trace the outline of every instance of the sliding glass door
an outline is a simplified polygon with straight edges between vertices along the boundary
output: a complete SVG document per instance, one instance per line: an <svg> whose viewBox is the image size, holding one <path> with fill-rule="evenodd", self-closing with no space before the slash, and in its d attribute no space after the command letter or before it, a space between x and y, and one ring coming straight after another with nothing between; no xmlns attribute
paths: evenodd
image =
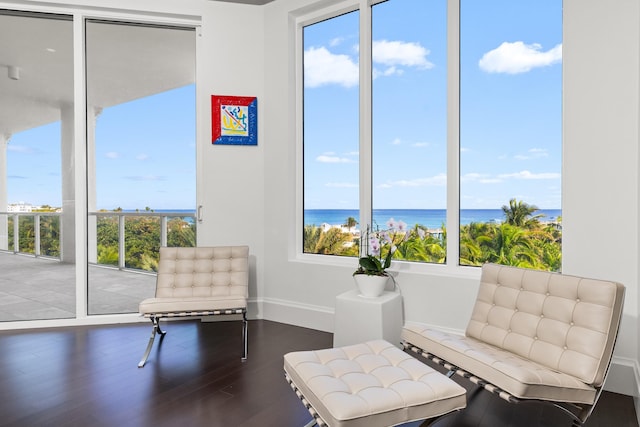
<svg viewBox="0 0 640 427"><path fill-rule="evenodd" d="M0 272L0 322L68 318L75 317L75 202L73 144L73 24L70 16L39 13L35 14L0 9L0 125Z"/></svg>
<svg viewBox="0 0 640 427"><path fill-rule="evenodd" d="M195 202L195 31L190 29L101 21L87 21L86 26L87 91L88 286L88 311L89 315L136 312L140 300L153 296L159 246L196 246Z"/></svg>

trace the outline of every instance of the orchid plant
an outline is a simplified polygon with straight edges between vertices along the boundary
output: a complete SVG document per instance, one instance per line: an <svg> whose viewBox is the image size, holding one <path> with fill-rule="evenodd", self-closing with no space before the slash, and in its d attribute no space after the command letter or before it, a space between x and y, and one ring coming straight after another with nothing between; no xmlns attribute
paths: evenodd
<svg viewBox="0 0 640 427"><path fill-rule="evenodd" d="M393 255L398 248L406 239L409 235L407 228L407 224L402 221L396 221L392 218L386 223L387 229L381 230L377 226L374 228L367 224L365 239L361 239L361 243L360 247L362 256L359 259L359 265L357 269L353 274L361 274L383 276L388 276L386 269L390 267Z"/></svg>

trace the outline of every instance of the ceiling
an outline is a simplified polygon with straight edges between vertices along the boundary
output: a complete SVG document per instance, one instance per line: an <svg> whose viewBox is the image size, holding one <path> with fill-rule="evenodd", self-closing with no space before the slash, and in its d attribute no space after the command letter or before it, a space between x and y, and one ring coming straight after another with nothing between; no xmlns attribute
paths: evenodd
<svg viewBox="0 0 640 427"><path fill-rule="evenodd" d="M249 4L254 5L264 5L273 1L275 0L212 0L215 1L219 1L233 3Z"/></svg>
<svg viewBox="0 0 640 427"><path fill-rule="evenodd" d="M60 120L61 108L72 106L74 84L72 20L37 17L0 15L0 75L0 134L8 135ZM195 33L190 30L172 29L90 22L87 26L87 86L88 104L101 108L112 106L193 83L195 79ZM10 78L9 67L18 67L18 80Z"/></svg>

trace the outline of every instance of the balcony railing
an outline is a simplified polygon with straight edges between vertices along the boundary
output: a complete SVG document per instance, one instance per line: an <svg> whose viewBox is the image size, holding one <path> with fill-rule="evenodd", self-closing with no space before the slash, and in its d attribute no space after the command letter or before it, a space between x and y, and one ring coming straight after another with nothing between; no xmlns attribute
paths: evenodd
<svg viewBox="0 0 640 427"><path fill-rule="evenodd" d="M62 237L60 224L61 214L54 212L0 212L0 250L34 255L35 257L44 256L55 258L60 258L61 241Z"/></svg>
<svg viewBox="0 0 640 427"><path fill-rule="evenodd" d="M89 263L126 269L154 271L157 264L157 254L160 246L196 246L196 221L195 214L175 211L157 212L150 211L138 212L104 211L106 212L90 212L88 221ZM64 214L55 212L0 212L0 251L4 251L61 259L64 229L61 225Z"/></svg>

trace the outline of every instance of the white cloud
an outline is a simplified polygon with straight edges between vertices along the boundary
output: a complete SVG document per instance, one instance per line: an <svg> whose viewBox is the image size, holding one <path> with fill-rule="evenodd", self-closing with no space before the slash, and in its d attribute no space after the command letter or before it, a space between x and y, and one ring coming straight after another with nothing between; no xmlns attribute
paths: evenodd
<svg viewBox="0 0 640 427"><path fill-rule="evenodd" d="M548 173L532 173L529 171L525 170L519 172L504 174L500 174L496 176L492 176L487 174L473 173L468 173L460 177L462 182L476 182L484 184L491 184L500 183L508 179L537 180L546 180L561 179L561 173L546 172Z"/></svg>
<svg viewBox="0 0 640 427"><path fill-rule="evenodd" d="M372 42L372 58L373 62L391 67L399 66L414 67L421 69L428 69L433 68L434 64L427 60L427 55L431 52L418 43L411 42L393 41L381 40Z"/></svg>
<svg viewBox="0 0 640 427"><path fill-rule="evenodd" d="M515 74L527 72L534 68L548 66L558 63L562 61L562 44L559 44L546 52L542 51L542 47L539 43L529 44L525 44L521 41L514 42L504 42L498 47L484 54L479 62L479 66L483 71L491 73L500 73Z"/></svg>
<svg viewBox="0 0 640 427"><path fill-rule="evenodd" d="M374 80L380 77L386 77L394 75L402 75L405 71L394 66L381 70L374 68L372 71L372 77Z"/></svg>
<svg viewBox="0 0 640 427"><path fill-rule="evenodd" d="M324 154L317 157L316 156L316 161L320 162L321 163L349 163L353 162L353 160L348 158L331 155Z"/></svg>
<svg viewBox="0 0 640 427"><path fill-rule="evenodd" d="M311 48L305 51L304 56L304 79L306 87L317 87L330 84L337 84L346 87L353 87L359 83L359 71L357 62L354 62L349 56L341 54L333 54L323 46L319 48Z"/></svg>
<svg viewBox="0 0 640 427"><path fill-rule="evenodd" d="M473 173L468 173L460 177L462 182L478 182L482 184L492 184L502 182L502 180L491 176L487 174Z"/></svg>
<svg viewBox="0 0 640 427"><path fill-rule="evenodd" d="M107 152L106 154L105 152L105 157L112 159L116 159L120 157L120 154L117 152Z"/></svg>
<svg viewBox="0 0 640 427"><path fill-rule="evenodd" d="M342 37L337 37L330 40L329 45L333 47L341 44L344 40L344 38Z"/></svg>
<svg viewBox="0 0 640 427"><path fill-rule="evenodd" d="M151 157L147 154L145 153L141 153L136 156L136 158L137 160L144 161L149 159Z"/></svg>
<svg viewBox="0 0 640 427"><path fill-rule="evenodd" d="M358 188L358 184L350 183L326 183L325 185L326 187L337 188Z"/></svg>
<svg viewBox="0 0 640 427"><path fill-rule="evenodd" d="M420 178L409 180L402 180L392 181L379 185L379 188L408 187L413 187L436 186L442 186L446 185L446 174L439 174L431 177Z"/></svg>
<svg viewBox="0 0 640 427"><path fill-rule="evenodd" d="M531 180L554 179L560 179L562 174L558 173L549 172L543 173L532 173L526 170L518 172L509 174L503 174L499 175L500 178L509 179L507 178L518 179Z"/></svg>
<svg viewBox="0 0 640 427"><path fill-rule="evenodd" d="M125 176L124 178L128 180L137 181L162 181L166 180L166 177L162 176L150 175L147 175L143 176Z"/></svg>
<svg viewBox="0 0 640 427"><path fill-rule="evenodd" d="M306 86L312 88L333 84L337 84L348 88L355 86L359 83L359 67L357 57L350 57L349 55L332 53L325 47L313 47L306 50L304 54L304 77ZM372 43L372 59L374 63L384 67L382 70L374 68L373 73L373 79L382 76L400 75L404 73L403 67L411 67L419 69L431 69L434 65L427 58L430 51L418 43L409 42L380 40ZM336 38L330 41L330 47L342 43L341 39Z"/></svg>
<svg viewBox="0 0 640 427"><path fill-rule="evenodd" d="M373 79L377 78L381 76L402 75L405 69L399 67L414 67L420 69L428 69L433 68L434 64L426 59L430 51L422 46L418 43L409 42L381 40L372 42L372 60L374 64L379 64L387 67L382 70L374 68L373 73Z"/></svg>
<svg viewBox="0 0 640 427"><path fill-rule="evenodd" d="M410 146L416 148L421 148L430 146L431 144L427 142L413 142L415 143L410 143ZM396 138L391 141L391 145L395 146L404 144L404 143L400 138Z"/></svg>
<svg viewBox="0 0 640 427"><path fill-rule="evenodd" d="M524 160L535 159L544 157L548 157L548 150L544 149L534 148L529 150L528 150L527 154L521 154L514 156L515 159L520 160Z"/></svg>
<svg viewBox="0 0 640 427"><path fill-rule="evenodd" d="M35 152L35 150L30 147L23 146L17 145L13 145L9 143L7 146L7 151L15 152L16 153L31 154Z"/></svg>

